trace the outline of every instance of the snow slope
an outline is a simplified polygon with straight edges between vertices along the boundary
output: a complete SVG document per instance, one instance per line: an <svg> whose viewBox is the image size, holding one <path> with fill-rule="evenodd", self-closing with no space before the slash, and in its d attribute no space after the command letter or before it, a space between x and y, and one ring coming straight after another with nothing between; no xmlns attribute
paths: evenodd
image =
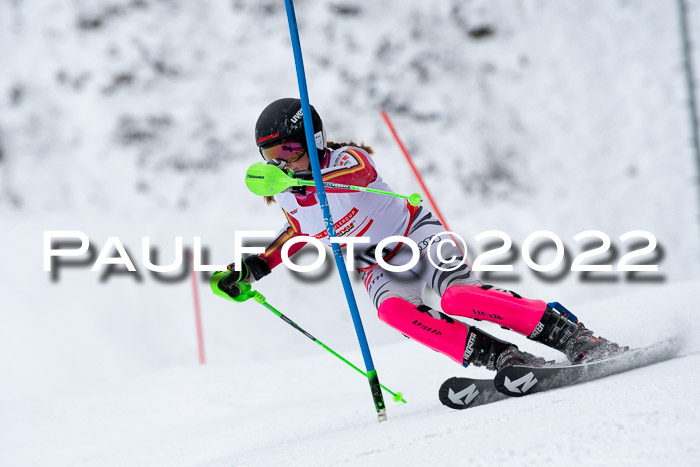
<svg viewBox="0 0 700 467"><path fill-rule="evenodd" d="M456 412L439 405L436 392L443 379L454 374L484 374L482 369L463 369L410 341L373 348L382 383L395 390L402 390L409 403L402 406L388 400L389 422L377 425L367 385L359 375L298 334L298 344L315 348L314 355L302 358L269 358L263 362L240 362L234 365L211 365L203 368L175 367L110 385L80 395L15 407L3 416L1 447L4 465L22 466L65 465L98 466L135 465L151 466L340 465L658 465L696 465L700 454L700 394L700 341L695 307L669 306L668 303L699 303L700 281L638 294L589 303L579 308L593 328L628 345L640 346L674 335L685 335L685 345L677 359L569 388ZM521 340L526 350L541 351L538 345ZM270 314L271 326L287 327ZM350 359L360 361L359 352L350 352ZM668 317L659 324L659 313Z"/></svg>

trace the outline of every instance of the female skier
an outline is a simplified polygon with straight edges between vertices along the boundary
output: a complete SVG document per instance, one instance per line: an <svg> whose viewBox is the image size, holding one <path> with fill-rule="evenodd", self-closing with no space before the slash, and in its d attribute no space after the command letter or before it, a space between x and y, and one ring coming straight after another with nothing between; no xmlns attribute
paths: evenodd
<svg viewBox="0 0 700 467"><path fill-rule="evenodd" d="M449 357L464 366L472 365L497 370L510 365L521 364L540 366L546 364L544 359L519 350L516 346L454 319L450 315L491 321L564 353L570 362L577 363L599 359L622 350L616 343L597 337L558 303L548 304L543 301L527 299L515 293L485 285L475 278L466 262L450 272L450 264L443 264L437 254L437 245L444 237L438 235L446 230L427 208L411 206L403 199L364 192L329 189L327 198L338 237L370 237L370 245L356 245L355 264L380 319L408 337ZM310 157L318 157L324 181L392 191L377 171L371 156L371 148L356 144L327 142L322 122L315 109L311 107L316 146L315 150L307 151L300 100L287 97L273 102L264 109L257 121L255 129L256 142L263 159L300 178L311 179ZM240 282L251 283L264 277L280 264L282 245L295 236L311 236L330 244L314 187L296 187L277 195L276 200L280 205L287 221L280 233L262 254L246 257L239 272L231 264L228 273L218 283L218 288L234 298L241 293ZM375 248L381 239L395 235L404 236L414 241L420 248L420 260L407 272L392 272L381 268L375 261ZM414 254L408 245L399 243L382 251L382 257L389 265L405 265ZM421 299L426 283L440 296L442 312L426 306ZM442 258L463 257L453 243L447 242L442 247ZM297 243L288 250L291 256L304 244ZM268 204L275 200L271 197L265 197ZM433 239L433 248L426 248Z"/></svg>

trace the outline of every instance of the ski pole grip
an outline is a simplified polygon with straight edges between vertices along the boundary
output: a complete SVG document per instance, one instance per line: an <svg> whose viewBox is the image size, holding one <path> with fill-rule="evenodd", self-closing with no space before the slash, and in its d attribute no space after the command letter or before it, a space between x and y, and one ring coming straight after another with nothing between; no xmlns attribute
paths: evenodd
<svg viewBox="0 0 700 467"><path fill-rule="evenodd" d="M210 278L210 288L214 294L229 301L240 302L244 302L255 295L250 292L251 288L250 284L243 282L237 282L241 292L238 296L234 297L228 294L219 287L219 282L228 275L231 271L215 271Z"/></svg>

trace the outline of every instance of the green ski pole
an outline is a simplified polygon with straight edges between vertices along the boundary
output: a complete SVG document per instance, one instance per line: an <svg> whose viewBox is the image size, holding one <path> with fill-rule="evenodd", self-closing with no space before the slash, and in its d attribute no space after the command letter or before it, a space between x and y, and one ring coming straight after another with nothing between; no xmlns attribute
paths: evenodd
<svg viewBox="0 0 700 467"><path fill-rule="evenodd" d="M243 302L251 298L265 307L288 324L319 345L327 351L367 378L369 378L368 374L333 350L298 325L267 302L265 297L257 291L253 290L249 284L245 283L240 283L241 289L241 294L237 297L233 298L218 288L219 281L228 275L229 271L219 272L221 271L214 272L210 280L210 286L214 294L230 301ZM393 392L382 384L379 385L388 393L391 394L395 402L399 402L406 403L401 392Z"/></svg>
<svg viewBox="0 0 700 467"><path fill-rule="evenodd" d="M264 196L272 196L292 187L301 186L315 186L314 181L308 180L295 179L277 166L260 162L252 165L246 172L246 185L250 191L257 195ZM407 199L410 204L414 206L418 206L422 200L420 195L417 192L407 196L391 192L364 187L330 182L323 182L324 187L335 188L374 193Z"/></svg>

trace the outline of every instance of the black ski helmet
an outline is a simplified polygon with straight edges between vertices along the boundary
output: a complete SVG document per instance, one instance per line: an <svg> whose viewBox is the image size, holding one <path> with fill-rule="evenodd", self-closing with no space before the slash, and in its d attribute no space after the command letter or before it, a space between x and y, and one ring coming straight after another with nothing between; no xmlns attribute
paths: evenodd
<svg viewBox="0 0 700 467"><path fill-rule="evenodd" d="M302 115L301 100L293 98L282 98L271 103L261 113L256 123L255 130L256 143L262 153L262 148L272 146L286 140L293 139L302 143L306 147L306 140ZM311 110L315 141L316 147L320 161L326 151L326 137L321 118L312 105Z"/></svg>

